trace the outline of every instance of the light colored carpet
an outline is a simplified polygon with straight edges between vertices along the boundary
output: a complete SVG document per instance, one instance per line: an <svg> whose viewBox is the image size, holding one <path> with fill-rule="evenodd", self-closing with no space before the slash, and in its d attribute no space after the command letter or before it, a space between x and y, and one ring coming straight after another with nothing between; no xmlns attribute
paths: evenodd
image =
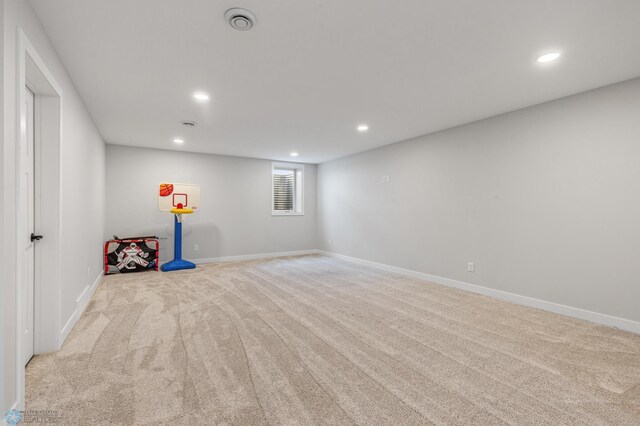
<svg viewBox="0 0 640 426"><path fill-rule="evenodd" d="M58 410L67 424L173 425L352 424L382 425L441 424L585 424L640 425L640 336L613 329L440 286L327 257L316 255L225 264L199 266L196 270L171 273L144 273L106 277L60 352L35 357L27 368L27 410Z"/></svg>

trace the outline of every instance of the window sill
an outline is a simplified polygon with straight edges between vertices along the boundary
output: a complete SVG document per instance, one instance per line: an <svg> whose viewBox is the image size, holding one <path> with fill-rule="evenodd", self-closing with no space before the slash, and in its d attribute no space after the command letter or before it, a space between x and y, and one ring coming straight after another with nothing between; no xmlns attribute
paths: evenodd
<svg viewBox="0 0 640 426"><path fill-rule="evenodd" d="M304 212L276 212L272 211L271 216L304 216Z"/></svg>

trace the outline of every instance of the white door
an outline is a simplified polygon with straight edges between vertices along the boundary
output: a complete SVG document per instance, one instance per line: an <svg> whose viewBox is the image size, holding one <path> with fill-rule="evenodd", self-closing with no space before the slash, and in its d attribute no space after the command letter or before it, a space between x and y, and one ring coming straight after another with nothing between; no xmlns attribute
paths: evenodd
<svg viewBox="0 0 640 426"><path fill-rule="evenodd" d="M34 311L35 267L35 245L38 242L31 237L35 235L35 179L34 172L35 166L34 121L34 94L25 86L26 130L26 145L23 150L24 154L24 159L25 181L23 189L26 211L26 229L24 231L27 237L25 251L23 276L26 287L26 299L24 340L24 363L27 364L33 356L34 352Z"/></svg>

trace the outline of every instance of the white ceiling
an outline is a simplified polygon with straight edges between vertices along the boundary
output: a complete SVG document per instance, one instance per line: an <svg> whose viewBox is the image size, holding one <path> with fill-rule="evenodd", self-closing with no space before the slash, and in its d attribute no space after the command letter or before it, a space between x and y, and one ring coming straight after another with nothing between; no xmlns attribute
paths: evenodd
<svg viewBox="0 0 640 426"><path fill-rule="evenodd" d="M317 163L627 79L640 76L640 0L277 0L30 0L35 9L107 143L283 160L290 160L289 151L299 151L298 161ZM236 32L224 21L224 12L231 7L246 7L256 15L258 23L250 32ZM559 49L564 55L555 63L540 66L534 58L550 49ZM195 103L191 96L196 89L211 93L210 103ZM199 122L197 129L186 129L179 124L185 119ZM370 131L362 135L354 129L360 123L369 123ZM186 140L181 147L171 141L177 136Z"/></svg>

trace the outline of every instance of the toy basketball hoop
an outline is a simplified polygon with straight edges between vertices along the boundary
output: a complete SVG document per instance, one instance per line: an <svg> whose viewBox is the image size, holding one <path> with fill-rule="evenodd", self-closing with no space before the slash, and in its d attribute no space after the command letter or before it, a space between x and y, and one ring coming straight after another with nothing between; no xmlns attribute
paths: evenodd
<svg viewBox="0 0 640 426"><path fill-rule="evenodd" d="M165 272L186 269L192 269L196 267L194 263L182 259L182 229L183 215L195 213L198 209L200 198L200 185L188 184L160 183L159 190L158 207L160 211L169 212L174 215L174 259L162 265L161 270Z"/></svg>

